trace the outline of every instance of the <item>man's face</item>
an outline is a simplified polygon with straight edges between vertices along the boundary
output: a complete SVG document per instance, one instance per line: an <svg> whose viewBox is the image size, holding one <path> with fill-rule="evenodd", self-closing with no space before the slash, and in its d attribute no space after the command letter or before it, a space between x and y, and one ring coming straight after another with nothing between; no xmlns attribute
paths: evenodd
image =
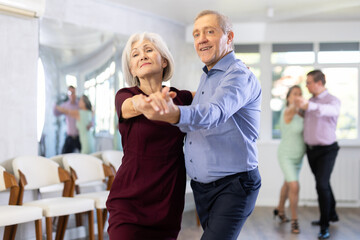
<svg viewBox="0 0 360 240"><path fill-rule="evenodd" d="M309 75L308 74L306 81L306 87L307 87L309 92L314 95L317 94L319 82L315 82L313 76Z"/></svg>
<svg viewBox="0 0 360 240"><path fill-rule="evenodd" d="M76 92L74 88L68 88L68 95L70 99L70 101L74 103L76 99Z"/></svg>
<svg viewBox="0 0 360 240"><path fill-rule="evenodd" d="M194 40L194 45L198 55L203 63L207 66L209 70L223 57L231 50L231 45L233 34L232 32L225 34L222 30L218 23L217 17L213 14L209 14L201 17L195 21L194 26L193 34Z"/></svg>

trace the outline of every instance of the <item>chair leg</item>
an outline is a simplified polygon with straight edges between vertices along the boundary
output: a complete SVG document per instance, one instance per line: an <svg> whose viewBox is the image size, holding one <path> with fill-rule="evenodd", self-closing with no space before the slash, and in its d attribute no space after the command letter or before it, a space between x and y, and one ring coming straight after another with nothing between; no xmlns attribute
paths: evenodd
<svg viewBox="0 0 360 240"><path fill-rule="evenodd" d="M3 239L6 240L14 240L15 238L17 227L17 225L8 225L10 226L6 226L4 230L4 235Z"/></svg>
<svg viewBox="0 0 360 240"><path fill-rule="evenodd" d="M88 214L88 218L89 234L89 240L95 240L94 231L94 216L93 211L89 211Z"/></svg>
<svg viewBox="0 0 360 240"><path fill-rule="evenodd" d="M52 240L52 218L50 217L46 217L46 232L47 240Z"/></svg>
<svg viewBox="0 0 360 240"><path fill-rule="evenodd" d="M65 235L66 227L67 229L67 224L69 217L69 215L64 215L66 216L62 216L58 217L58 225L56 233L56 240L63 240Z"/></svg>
<svg viewBox="0 0 360 240"><path fill-rule="evenodd" d="M36 240L42 240L42 219L38 219L40 220L36 220L35 223L35 224Z"/></svg>
<svg viewBox="0 0 360 240"><path fill-rule="evenodd" d="M103 229L105 226L105 224L107 220L107 209L105 209L107 208L103 209Z"/></svg>
<svg viewBox="0 0 360 240"><path fill-rule="evenodd" d="M98 234L98 240L103 240L103 213L102 209L96 209L97 217Z"/></svg>
<svg viewBox="0 0 360 240"><path fill-rule="evenodd" d="M76 221L76 226L78 227L83 225L82 220L82 214L80 213L76 214L75 213Z"/></svg>

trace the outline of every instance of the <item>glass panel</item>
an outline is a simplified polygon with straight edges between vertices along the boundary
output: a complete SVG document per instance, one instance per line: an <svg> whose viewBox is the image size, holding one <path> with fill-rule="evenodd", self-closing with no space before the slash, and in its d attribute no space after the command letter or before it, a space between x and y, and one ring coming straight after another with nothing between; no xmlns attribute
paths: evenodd
<svg viewBox="0 0 360 240"><path fill-rule="evenodd" d="M252 73L253 71L253 73L259 81L260 82L261 82L260 79L261 72L259 67L254 67L250 66L249 69Z"/></svg>
<svg viewBox="0 0 360 240"><path fill-rule="evenodd" d="M315 59L315 53L313 52L275 52L271 54L271 63L274 64L310 64L314 63Z"/></svg>
<svg viewBox="0 0 360 240"><path fill-rule="evenodd" d="M259 64L260 62L260 53L235 53L236 57L246 64L246 65L255 64Z"/></svg>
<svg viewBox="0 0 360 240"><path fill-rule="evenodd" d="M358 68L324 68L323 71L326 76L326 86L330 93L334 95L340 99L341 103L341 108L340 115L338 121L336 134L338 139L356 139L358 136L357 132L358 114L358 73Z"/></svg>
<svg viewBox="0 0 360 240"><path fill-rule="evenodd" d="M303 96L308 99L311 95L307 91L305 82L306 78L306 74L314 68L310 66L275 66L273 69L273 86L271 91L272 97L270 103L270 107L272 111L272 139L280 139L280 129L279 122L281 111L284 108L285 104L286 95L290 87L294 85L300 85L303 92Z"/></svg>
<svg viewBox="0 0 360 240"><path fill-rule="evenodd" d="M360 63L360 51L324 51L318 53L318 62L321 63Z"/></svg>

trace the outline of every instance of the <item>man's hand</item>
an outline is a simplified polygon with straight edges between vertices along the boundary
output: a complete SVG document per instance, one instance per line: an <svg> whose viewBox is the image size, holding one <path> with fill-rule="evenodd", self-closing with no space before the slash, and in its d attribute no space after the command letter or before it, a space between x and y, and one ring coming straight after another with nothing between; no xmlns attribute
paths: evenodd
<svg viewBox="0 0 360 240"><path fill-rule="evenodd" d="M308 108L308 100L304 99L306 98L301 97L297 97L295 100L295 105L296 107L301 109L303 110L307 110Z"/></svg>
<svg viewBox="0 0 360 240"><path fill-rule="evenodd" d="M165 87L161 92L157 92L152 94L147 97L143 96L140 98L138 98L136 103L133 102L135 109L140 112L146 117L151 120L163 121L170 123L176 123L179 121L180 113L179 108L174 104L172 99L176 97L176 92L170 92L168 87Z"/></svg>

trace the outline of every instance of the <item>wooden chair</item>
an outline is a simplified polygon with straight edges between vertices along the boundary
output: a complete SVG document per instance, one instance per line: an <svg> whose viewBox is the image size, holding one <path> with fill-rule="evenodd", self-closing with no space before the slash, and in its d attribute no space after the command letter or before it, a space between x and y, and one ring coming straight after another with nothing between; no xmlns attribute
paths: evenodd
<svg viewBox="0 0 360 240"><path fill-rule="evenodd" d="M107 165L112 167L114 171L114 175L116 175L116 172L121 165L122 163L122 159L124 154L122 151L112 150L107 150L102 152L102 158L106 165Z"/></svg>
<svg viewBox="0 0 360 240"><path fill-rule="evenodd" d="M70 192L73 188L71 179L69 173L63 169L55 162L43 157L37 156L22 156L14 159L12 163L15 175L16 175L20 182L20 191L19 204L22 204L23 198L24 190L37 190L42 187L49 186L55 184L64 183L63 197L46 198L23 203L24 206L35 206L43 209L43 215L46 219L46 235L48 240L52 240L52 219L55 217L59 217L56 234L56 240L63 239L65 234L68 218L70 214L83 213L87 213L89 225L89 239L94 240L94 235L93 220L94 222L93 212L94 200L88 199L72 198Z"/></svg>
<svg viewBox="0 0 360 240"><path fill-rule="evenodd" d="M79 193L73 196L76 198L86 198L93 199L95 203L94 207L95 207L97 215L98 239L101 240L103 239L104 224L107 217L106 202L109 194L109 190L113 181L114 177L112 169L108 166L104 164L101 160L93 156L84 154L68 154L63 157L63 162L64 168L70 172L75 185L79 185L99 181L107 181L107 191L99 191L87 193ZM74 190L71 192L74 193Z"/></svg>
<svg viewBox="0 0 360 240"><path fill-rule="evenodd" d="M11 240L15 239L17 224L33 221L35 221L36 240L42 240L42 222L41 224L42 216L42 209L37 207L22 206L18 206L19 194L19 187L14 176L7 172L6 172L4 168L0 166L0 191L4 191L10 188L9 205L0 205L0 226L5 226L4 236L3 239L6 240Z"/></svg>

